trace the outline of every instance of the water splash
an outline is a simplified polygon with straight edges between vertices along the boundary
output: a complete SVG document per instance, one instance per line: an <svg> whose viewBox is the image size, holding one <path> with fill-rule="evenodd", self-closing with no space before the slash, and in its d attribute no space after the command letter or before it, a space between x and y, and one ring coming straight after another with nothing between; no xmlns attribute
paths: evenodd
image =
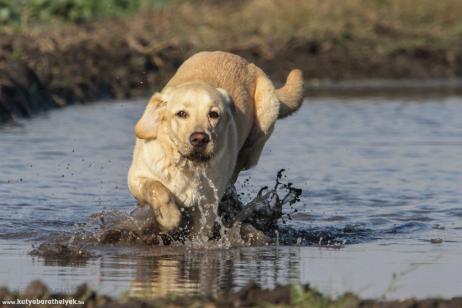
<svg viewBox="0 0 462 308"><path fill-rule="evenodd" d="M212 236L189 237L187 226L173 233L159 233L155 231L155 220L151 207L137 207L130 212L123 212L115 210L104 211L91 215L88 223L81 224L71 233L57 235L34 249L31 253L38 256L42 256L49 260L57 259L63 260L62 256L71 262L81 259L85 260L108 245L104 244L155 246L167 246L184 249L219 249L243 246L257 246L273 244L280 245L311 245L336 248L346 245L380 238L385 234L405 233L423 227L419 224L409 223L385 229L372 229L363 224L350 224L342 227L328 226L310 226L297 221L291 222L291 214L297 211L293 206L300 200L302 190L287 181L283 170L279 170L272 188L262 187L251 201L244 204L235 187L229 187L219 204L200 199L200 208L204 224L207 220L207 211L211 210L216 219ZM217 193L212 182L207 181L212 190L217 201ZM183 214L188 215L189 208ZM199 174L207 179L206 174Z"/></svg>
<svg viewBox="0 0 462 308"><path fill-rule="evenodd" d="M155 221L151 207L137 207L128 213L115 210L105 211L92 214L88 223L79 225L71 235L60 235L34 249L33 254L47 256L65 251L74 257L81 255L88 257L89 253L82 251L103 244L128 244L181 246L188 248L207 248L212 249L256 245L265 245L273 243L276 233L279 228L278 220L284 217L283 207L289 207L299 201L301 190L293 187L291 183L284 183L282 179L284 170L280 170L277 174L273 188L263 187L251 201L244 205L234 187L229 188L219 203L207 201L203 198L200 200L198 209L201 213L202 226L199 230L204 231L204 226L207 222L208 215L213 215L216 219L212 232L212 236L188 237L188 226L173 233L162 233L154 232ZM204 173L200 173L207 181L214 193L214 199L218 200L217 190ZM186 217L189 211L184 211Z"/></svg>
<svg viewBox="0 0 462 308"><path fill-rule="evenodd" d="M220 202L218 194L218 190L213 182L207 175L203 169L202 175L209 185L213 192L213 200L212 204L213 217L215 217L215 222L214 230L218 229L219 235L214 236L219 248L228 248L232 246L232 244L225 232L226 228L219 214L219 204ZM208 243L208 238L207 241Z"/></svg>
<svg viewBox="0 0 462 308"><path fill-rule="evenodd" d="M240 200L235 189L228 191L220 205L220 214L228 226L238 221L249 224L271 236L274 231L278 229L278 220L284 218L283 207L291 206L298 202L302 193L302 189L293 187L292 182L284 183L282 180L285 170L281 169L277 174L274 186L270 189L266 186L260 189L256 197L251 200L245 207ZM290 213L287 213L287 218L291 219Z"/></svg>

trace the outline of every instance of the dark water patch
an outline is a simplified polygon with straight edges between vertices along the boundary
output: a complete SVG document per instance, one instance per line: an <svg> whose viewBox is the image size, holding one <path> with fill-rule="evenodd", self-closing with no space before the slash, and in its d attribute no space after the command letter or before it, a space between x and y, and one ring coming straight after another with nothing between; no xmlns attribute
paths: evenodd
<svg viewBox="0 0 462 308"><path fill-rule="evenodd" d="M431 229L431 225L420 222L415 221L411 221L409 222L394 226L389 229L384 231L384 233L395 234L406 234L413 233L424 230L429 229Z"/></svg>
<svg viewBox="0 0 462 308"><path fill-rule="evenodd" d="M461 204L461 208L456 208L450 209L446 211L441 211L444 213L446 213L446 215L451 216L462 217L462 206Z"/></svg>
<svg viewBox="0 0 462 308"><path fill-rule="evenodd" d="M398 221L414 221L425 222L429 222L435 220L432 218L427 216L423 216L413 215L408 217L404 217L394 218Z"/></svg>
<svg viewBox="0 0 462 308"><path fill-rule="evenodd" d="M15 228L11 228L11 230L3 230L6 232L0 233L0 239L9 240L26 239L24 238L31 239L36 239L38 240L37 236L37 232L33 231L22 230L18 230Z"/></svg>
<svg viewBox="0 0 462 308"><path fill-rule="evenodd" d="M66 244L55 242L48 243L43 243L33 248L29 255L33 256L37 256L42 257L45 261L45 265L59 265L61 266L76 265L80 266L85 265L86 261L91 257L94 256L86 249L77 245L71 244Z"/></svg>
<svg viewBox="0 0 462 308"><path fill-rule="evenodd" d="M326 226L324 227L312 227L308 226L302 227L295 225L283 226L279 228L279 243L283 245L289 245L310 246L312 245L326 247L341 247L345 245L365 243L381 239L391 239L390 235L398 235L412 234L427 230L432 229L432 225L422 222L412 221L394 225L389 227L389 220L381 220L376 223L373 221L367 224L363 223L353 224L347 224L341 227Z"/></svg>
<svg viewBox="0 0 462 308"><path fill-rule="evenodd" d="M338 221L343 221L347 219L347 218L343 216L339 216L337 215L335 216L331 216L324 219L324 220L329 222Z"/></svg>
<svg viewBox="0 0 462 308"><path fill-rule="evenodd" d="M377 233L373 230L362 226L352 225L348 225L342 228L330 227L323 228L321 227L303 228L283 227L280 231L279 244L288 245L311 246L311 245L325 247L342 247L347 244L355 244L373 240L379 238Z"/></svg>

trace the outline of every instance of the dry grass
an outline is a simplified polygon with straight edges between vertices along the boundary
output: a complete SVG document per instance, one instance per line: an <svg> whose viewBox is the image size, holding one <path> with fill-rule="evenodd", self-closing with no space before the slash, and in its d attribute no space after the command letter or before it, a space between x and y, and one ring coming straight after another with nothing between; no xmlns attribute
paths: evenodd
<svg viewBox="0 0 462 308"><path fill-rule="evenodd" d="M462 48L462 1L446 0L349 0L345 1L327 0L242 0L231 3L223 2L214 4L209 1L184 1L166 8L145 10L129 18L88 24L88 31L82 31L82 27L68 24L63 29L62 22L56 21L46 25L38 26L34 24L24 26L22 32L36 38L40 37L44 48L48 50L52 44L46 41L59 41L63 47L94 37L109 36L118 37L127 40L141 51L150 52L170 46L186 46L193 51L208 49L232 50L258 46L264 56L270 57L279 50L289 47L294 40L313 40L322 42L322 49L327 50L333 46L348 47L349 52L388 54L402 50L411 50L422 47L441 48L450 51Z"/></svg>
<svg viewBox="0 0 462 308"><path fill-rule="evenodd" d="M243 48L254 45L260 46L265 52L270 54L286 47L296 39L323 41L323 48L328 48L332 45L344 45L355 44L354 52L390 53L400 49L410 49L427 46L452 50L462 46L462 2L450 0L350 0L346 1L322 0L253 0L227 6L211 5L206 2L202 3L187 2L161 12L157 11L144 12L127 22L131 31L140 35L146 43L164 41L193 46L194 49L224 49Z"/></svg>

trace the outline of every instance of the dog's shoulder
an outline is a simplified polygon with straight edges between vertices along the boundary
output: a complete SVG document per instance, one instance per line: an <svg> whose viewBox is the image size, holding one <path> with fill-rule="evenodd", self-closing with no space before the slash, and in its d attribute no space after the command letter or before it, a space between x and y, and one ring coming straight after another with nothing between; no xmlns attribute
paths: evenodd
<svg viewBox="0 0 462 308"><path fill-rule="evenodd" d="M203 51L195 54L185 61L178 69L175 75L174 75L166 86L176 86L187 82L196 81L201 81L209 84L215 87L219 87L228 91L232 95L239 95L239 91L252 91L255 84L255 77L254 66L241 57L237 55L221 51Z"/></svg>

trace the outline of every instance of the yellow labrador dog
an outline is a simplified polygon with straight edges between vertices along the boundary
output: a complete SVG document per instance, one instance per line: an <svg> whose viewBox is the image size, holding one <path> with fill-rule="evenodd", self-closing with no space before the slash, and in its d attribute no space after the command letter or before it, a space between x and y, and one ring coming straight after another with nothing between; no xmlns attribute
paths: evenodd
<svg viewBox="0 0 462 308"><path fill-rule="evenodd" d="M162 91L153 95L135 127L136 141L132 163L128 176L129 189L141 206L150 206L153 210L157 227L160 232L173 232L182 226L182 212L190 212L191 222L188 226L189 232L192 236L202 234L210 235L216 216L216 209L227 187L234 184L240 171L256 165L265 143L272 133L276 119L288 116L299 108L302 102L303 82L301 70L291 70L284 87L275 90L272 82L260 68L238 56L230 53L216 51L197 53L184 62Z"/></svg>

